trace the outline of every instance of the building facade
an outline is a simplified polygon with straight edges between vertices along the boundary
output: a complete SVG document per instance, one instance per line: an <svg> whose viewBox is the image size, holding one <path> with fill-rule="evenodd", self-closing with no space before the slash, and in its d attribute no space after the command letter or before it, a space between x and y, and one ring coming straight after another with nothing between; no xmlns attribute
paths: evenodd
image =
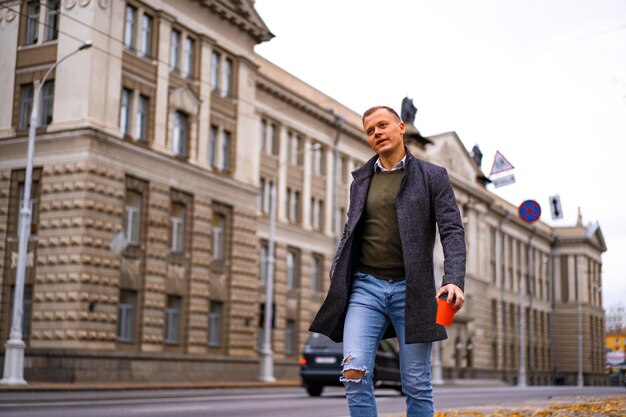
<svg viewBox="0 0 626 417"><path fill-rule="evenodd" d="M268 266L269 216L274 189L276 194L275 271L272 342L276 378L295 377L307 329L328 288L328 271L347 210L350 172L371 157L359 115L254 53L254 46L274 37L249 0L186 1L0 1L0 51L2 55L0 100L0 338L8 339L14 290L20 201L23 188L29 117L35 98L39 106L32 198L33 212L25 289L23 331L26 344L25 379L66 381L254 379L258 376ZM601 302L601 254L606 248L598 224L553 228L540 222L529 226L516 218L516 207L486 190L487 180L454 132L418 139L406 138L410 150L419 157L447 167L466 226L468 251L467 302L449 332L450 339L436 346L446 378L497 378L516 383L522 362L530 384L575 383L580 368L587 384L604 384L604 315ZM90 38L94 46L73 56L56 69L37 98L35 92L46 69ZM436 252L440 280L443 258L439 245ZM111 241L126 243L122 251L112 250Z"/></svg>
<svg viewBox="0 0 626 417"><path fill-rule="evenodd" d="M609 332L622 330L622 329L626 328L626 308L621 302L608 308L606 312L606 330Z"/></svg>

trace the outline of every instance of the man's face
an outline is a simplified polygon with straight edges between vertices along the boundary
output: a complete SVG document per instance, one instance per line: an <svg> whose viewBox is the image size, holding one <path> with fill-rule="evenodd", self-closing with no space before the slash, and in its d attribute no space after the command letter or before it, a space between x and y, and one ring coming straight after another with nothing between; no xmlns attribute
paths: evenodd
<svg viewBox="0 0 626 417"><path fill-rule="evenodd" d="M375 152L380 156L390 156L404 149L403 136L405 129L404 123L397 118L391 113L385 109L378 109L364 119L363 123L368 142Z"/></svg>

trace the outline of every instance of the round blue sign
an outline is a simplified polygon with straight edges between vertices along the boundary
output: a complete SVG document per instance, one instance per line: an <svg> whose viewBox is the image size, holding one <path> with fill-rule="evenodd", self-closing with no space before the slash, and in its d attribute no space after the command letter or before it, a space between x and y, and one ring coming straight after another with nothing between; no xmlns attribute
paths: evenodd
<svg viewBox="0 0 626 417"><path fill-rule="evenodd" d="M528 223L533 223L540 219L541 213L541 207L536 201L532 200L526 200L521 203L518 209L518 213L521 220Z"/></svg>

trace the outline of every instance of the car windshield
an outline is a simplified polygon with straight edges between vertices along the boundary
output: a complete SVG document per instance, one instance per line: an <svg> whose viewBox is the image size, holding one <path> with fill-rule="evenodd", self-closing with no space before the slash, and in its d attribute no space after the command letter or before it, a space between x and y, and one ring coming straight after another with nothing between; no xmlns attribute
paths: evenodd
<svg viewBox="0 0 626 417"><path fill-rule="evenodd" d="M307 341L307 345L314 348L323 347L338 347L342 345L341 343L336 343L326 336L321 334L316 333L312 333Z"/></svg>

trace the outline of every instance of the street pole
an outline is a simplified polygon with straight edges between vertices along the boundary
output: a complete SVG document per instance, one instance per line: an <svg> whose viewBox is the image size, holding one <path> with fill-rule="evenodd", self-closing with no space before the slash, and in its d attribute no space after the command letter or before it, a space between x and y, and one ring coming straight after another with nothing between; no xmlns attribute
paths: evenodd
<svg viewBox="0 0 626 417"><path fill-rule="evenodd" d="M441 350L441 341L437 341L433 343L433 371L431 383L434 385L443 385L444 383L442 373Z"/></svg>
<svg viewBox="0 0 626 417"><path fill-rule="evenodd" d="M557 236L553 234L552 239L550 253L550 276L551 283L550 287L551 295L551 321L550 325L551 331L550 330L551 345L550 354L551 367L553 379L553 384L556 384L558 375L557 362L556 358L557 356L556 316L556 303L555 299L556 295L555 270L555 248L557 241Z"/></svg>
<svg viewBox="0 0 626 417"><path fill-rule="evenodd" d="M260 371L258 379L263 382L275 382L273 352L272 341L273 301L273 291L275 276L275 249L276 209L277 199L276 188L278 179L277 174L275 174L272 182L270 186L270 210L267 261L267 271L265 299L264 314L264 336L261 350ZM314 151L320 149L320 145L316 144L309 148ZM282 164L281 162L275 173L277 173ZM304 147L299 153L305 151Z"/></svg>
<svg viewBox="0 0 626 417"><path fill-rule="evenodd" d="M533 363L534 357L532 344L533 340L532 336L533 328L532 326L533 322L532 318L533 314L532 310L533 304L533 299L535 291L534 282L534 274L532 274L533 278L531 281L531 268L534 268L531 255L532 254L531 245L533 237L536 233L536 227L533 226L532 234L529 238L527 246L527 265L526 278L528 286L528 306L529 304L528 310L529 312L527 329L528 339L528 361L530 372L530 384L535 386L535 369Z"/></svg>
<svg viewBox="0 0 626 417"><path fill-rule="evenodd" d="M31 211L31 196L34 150L36 134L39 98L42 89L52 71L63 61L82 50L92 47L92 41L87 41L75 50L58 60L48 69L38 86L33 97L33 105L30 117L30 124L29 129L26 172L23 197L20 213L18 249L18 257L11 329L9 339L6 344L5 355L4 375L0 383L6 385L23 385L27 382L23 379L25 345L22 339L23 295L24 291L28 241L30 236L32 209Z"/></svg>
<svg viewBox="0 0 626 417"><path fill-rule="evenodd" d="M525 310L524 301L526 289L526 279L528 279L528 263L527 266L526 276L522 277L520 275L520 293L519 297L520 311L520 358L517 387L527 387L526 362L526 348L525 319ZM536 228L534 226L528 241L527 256L528 258L529 251L528 247L530 246L533 237L536 232ZM529 317L530 319L530 312Z"/></svg>
<svg viewBox="0 0 626 417"><path fill-rule="evenodd" d="M500 236L500 297L501 313L501 323L500 330L501 328L502 351L502 365L504 382L508 382L507 351L506 325L505 321L506 313L505 290L505 255L504 251L505 247L504 245L505 237L503 229L504 223L509 220L511 214L507 211L500 221L499 220L498 228Z"/></svg>
<svg viewBox="0 0 626 417"><path fill-rule="evenodd" d="M577 387L584 387L583 369L583 339L582 316L582 304L579 299L578 306L578 368ZM580 296L580 291L578 293Z"/></svg>
<svg viewBox="0 0 626 417"><path fill-rule="evenodd" d="M338 199L337 192L338 188L337 184L340 177L337 171L339 154L338 145L340 138L341 131L343 127L344 121L343 117L335 114L335 118L337 125L333 151L333 165L334 179L332 183L333 205L333 225L335 240L335 248L337 248L339 241L339 236L341 232L339 224L338 207Z"/></svg>
<svg viewBox="0 0 626 417"><path fill-rule="evenodd" d="M519 333L520 343L519 351L520 359L519 363L518 380L517 387L526 387L527 385L526 381L525 348L525 325L524 296L523 296L525 289L525 278L520 277L520 286L519 290L520 292L519 298L520 324L520 329Z"/></svg>
<svg viewBox="0 0 626 417"><path fill-rule="evenodd" d="M270 218L268 242L267 271L265 303L264 316L264 337L261 352L261 366L259 380L266 382L274 382L273 367L272 330L273 294L275 255L274 257L276 214L276 185L275 181L270 184Z"/></svg>

